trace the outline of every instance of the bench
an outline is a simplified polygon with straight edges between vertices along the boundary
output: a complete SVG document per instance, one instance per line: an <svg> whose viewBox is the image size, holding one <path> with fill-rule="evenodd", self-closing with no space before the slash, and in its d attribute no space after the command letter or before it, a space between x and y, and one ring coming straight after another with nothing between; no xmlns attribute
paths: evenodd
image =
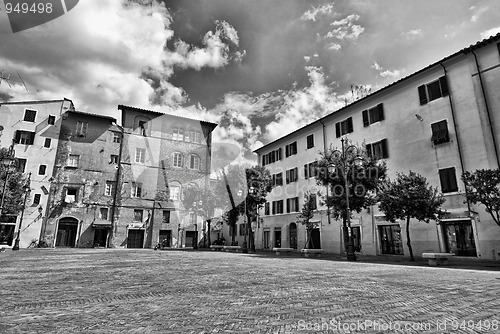
<svg viewBox="0 0 500 334"><path fill-rule="evenodd" d="M223 250L227 252L240 252L242 251L242 247L240 246L223 246Z"/></svg>
<svg viewBox="0 0 500 334"><path fill-rule="evenodd" d="M321 254L325 253L323 249L302 249L301 252L306 257L316 256L317 257L321 257Z"/></svg>
<svg viewBox="0 0 500 334"><path fill-rule="evenodd" d="M276 252L276 255L281 255L282 252L287 254L290 255L291 255L291 252L295 249L291 248L280 248L277 247L273 248L273 251Z"/></svg>
<svg viewBox="0 0 500 334"><path fill-rule="evenodd" d="M428 262L429 266L446 265L448 264L448 259L455 255L452 253L422 253L422 258L428 259Z"/></svg>
<svg viewBox="0 0 500 334"><path fill-rule="evenodd" d="M224 246L220 245L211 245L210 247L212 251L222 251Z"/></svg>

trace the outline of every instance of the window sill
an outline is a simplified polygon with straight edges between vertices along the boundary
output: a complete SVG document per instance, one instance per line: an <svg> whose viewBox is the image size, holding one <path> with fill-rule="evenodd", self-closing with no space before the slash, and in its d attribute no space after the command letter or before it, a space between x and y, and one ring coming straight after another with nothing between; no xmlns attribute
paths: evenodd
<svg viewBox="0 0 500 334"><path fill-rule="evenodd" d="M457 191L450 192L444 193L441 194L444 196L449 196L464 195L465 193L459 190Z"/></svg>

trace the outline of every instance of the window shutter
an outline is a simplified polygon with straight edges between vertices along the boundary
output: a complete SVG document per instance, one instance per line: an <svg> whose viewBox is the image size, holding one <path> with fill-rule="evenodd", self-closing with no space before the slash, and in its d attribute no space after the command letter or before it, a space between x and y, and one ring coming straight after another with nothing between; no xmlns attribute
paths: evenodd
<svg viewBox="0 0 500 334"><path fill-rule="evenodd" d="M425 85L422 85L418 87L418 91L419 95L420 105L424 105L428 102L426 93L426 89Z"/></svg>
<svg viewBox="0 0 500 334"><path fill-rule="evenodd" d="M15 143L19 143L20 141L21 132L18 130L16 130L15 133L15 140L14 138Z"/></svg>
<svg viewBox="0 0 500 334"><path fill-rule="evenodd" d="M263 155L262 158L262 166L265 166L266 165L265 161L266 155Z"/></svg>
<svg viewBox="0 0 500 334"><path fill-rule="evenodd" d="M449 181L450 191L453 192L458 190L457 181L456 177L455 168L449 168L448 177L449 177Z"/></svg>
<svg viewBox="0 0 500 334"><path fill-rule="evenodd" d="M353 131L353 124L352 117L349 117L347 120L347 133L352 133Z"/></svg>
<svg viewBox="0 0 500 334"><path fill-rule="evenodd" d="M291 154L297 154L297 142L296 142L292 143L292 145L293 149Z"/></svg>
<svg viewBox="0 0 500 334"><path fill-rule="evenodd" d="M35 132L30 132L29 135L29 145L33 145L34 144Z"/></svg>
<svg viewBox="0 0 500 334"><path fill-rule="evenodd" d="M277 160L282 160L282 148L280 147L277 151Z"/></svg>
<svg viewBox="0 0 500 334"><path fill-rule="evenodd" d="M365 127L369 126L368 110L363 110L362 114L363 122L363 126Z"/></svg>
<svg viewBox="0 0 500 334"><path fill-rule="evenodd" d="M291 199L287 199L287 213L290 213L291 209Z"/></svg>
<svg viewBox="0 0 500 334"><path fill-rule="evenodd" d="M336 132L336 136L337 138L341 137L341 133L340 122L337 122L335 125Z"/></svg>
<svg viewBox="0 0 500 334"><path fill-rule="evenodd" d="M434 123L432 124L431 125L432 134L431 141L433 141L434 143L434 141L438 140L439 132L440 128L439 123Z"/></svg>
<svg viewBox="0 0 500 334"><path fill-rule="evenodd" d="M275 214L276 212L276 201L273 201L272 204L272 214Z"/></svg>
<svg viewBox="0 0 500 334"><path fill-rule="evenodd" d="M285 156L288 157L290 156L290 147L291 146L287 145L285 147Z"/></svg>
<svg viewBox="0 0 500 334"><path fill-rule="evenodd" d="M286 182L287 184L290 183L289 178L290 180L290 170L287 170L286 173Z"/></svg>
<svg viewBox="0 0 500 334"><path fill-rule="evenodd" d="M379 118L380 121L384 120L384 108L382 103L381 103L376 107L378 108Z"/></svg>
<svg viewBox="0 0 500 334"><path fill-rule="evenodd" d="M388 158L389 156L388 152L388 148L387 139L383 139L381 142L382 150L382 158Z"/></svg>
<svg viewBox="0 0 500 334"><path fill-rule="evenodd" d="M441 169L443 170L439 170L439 175L441 186L441 191L444 193L450 192L450 186L448 178L448 169Z"/></svg>
<svg viewBox="0 0 500 334"><path fill-rule="evenodd" d="M304 167L304 176L306 180L308 177L308 164L305 164Z"/></svg>
<svg viewBox="0 0 500 334"><path fill-rule="evenodd" d="M371 158L372 156L372 144L366 144L367 155Z"/></svg>
<svg viewBox="0 0 500 334"><path fill-rule="evenodd" d="M443 76L439 78L441 88L442 96L447 96L449 93L447 82L447 80L446 76Z"/></svg>
<svg viewBox="0 0 500 334"><path fill-rule="evenodd" d="M292 181L297 181L298 177L298 167L297 167L295 168L294 169L294 180Z"/></svg>
<svg viewBox="0 0 500 334"><path fill-rule="evenodd" d="M299 198L297 197L295 197L295 210L296 212L299 211Z"/></svg>

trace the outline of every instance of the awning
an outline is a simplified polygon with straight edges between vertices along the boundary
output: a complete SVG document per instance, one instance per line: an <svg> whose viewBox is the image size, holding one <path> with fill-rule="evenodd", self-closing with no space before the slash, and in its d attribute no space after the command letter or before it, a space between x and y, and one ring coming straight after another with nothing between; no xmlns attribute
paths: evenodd
<svg viewBox="0 0 500 334"><path fill-rule="evenodd" d="M92 223L92 227L97 228L111 228L111 221L101 219L97 219Z"/></svg>

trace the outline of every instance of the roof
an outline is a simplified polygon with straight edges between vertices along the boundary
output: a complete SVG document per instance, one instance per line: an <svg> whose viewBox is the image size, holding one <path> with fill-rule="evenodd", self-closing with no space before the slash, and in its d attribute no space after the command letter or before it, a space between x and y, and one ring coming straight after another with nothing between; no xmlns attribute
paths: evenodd
<svg viewBox="0 0 500 334"><path fill-rule="evenodd" d="M55 100L41 100L25 101L21 101L5 102L1 102L0 105L9 104L36 104L51 103L68 101L73 102L69 99L65 98L61 99Z"/></svg>
<svg viewBox="0 0 500 334"><path fill-rule="evenodd" d="M121 105L118 105L118 109L121 110L125 109L138 111L143 112L147 112L160 115L166 115L182 119L200 122L209 125L213 126L214 129L218 124L216 123L211 122L203 120L190 118L167 113L161 112L135 107L123 105L119 104Z"/></svg>
<svg viewBox="0 0 500 334"><path fill-rule="evenodd" d="M98 114L85 112L84 111L68 110L66 111L69 112L79 114L96 117L104 118L113 121L111 122L116 122L116 118L110 116Z"/></svg>
<svg viewBox="0 0 500 334"><path fill-rule="evenodd" d="M390 84L344 107L326 115L321 118L294 131L271 142L253 151L254 152L258 152L267 147L281 140L290 136L307 127L317 123L322 123L322 121L329 117L333 114L340 112L353 106L361 103L393 87L398 84L430 69L436 66L440 66L440 64L453 58L460 55L469 53L484 46L495 42L500 40L500 33L489 37L456 52L413 73Z"/></svg>

